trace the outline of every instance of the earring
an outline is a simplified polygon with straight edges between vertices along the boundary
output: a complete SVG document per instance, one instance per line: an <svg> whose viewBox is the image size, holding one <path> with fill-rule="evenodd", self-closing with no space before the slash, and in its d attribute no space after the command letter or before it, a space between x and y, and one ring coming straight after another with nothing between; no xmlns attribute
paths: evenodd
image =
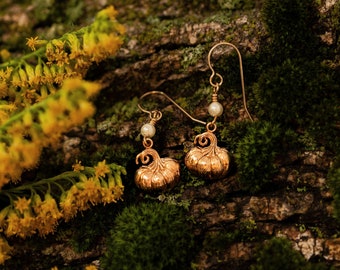
<svg viewBox="0 0 340 270"><path fill-rule="evenodd" d="M218 117L222 115L223 111L223 106L218 101L218 91L223 82L223 78L220 74L216 73L212 67L210 58L212 53L215 48L221 45L227 45L233 47L237 52L239 58L241 82L244 108L251 121L253 120L247 108L245 95L242 62L241 55L237 47L230 43L225 42L221 42L212 47L208 55L208 65L212 72L210 79L210 84L213 86L212 101L208 107L208 111L211 116L214 117L212 121L206 124L206 129L207 131L195 137L194 142L195 147L188 152L185 158L185 164L189 170L195 175L212 180L225 178L229 169L230 159L229 152L225 149L217 146L217 139L214 133L217 128L216 122ZM214 76L218 76L219 82L213 83Z"/></svg>
<svg viewBox="0 0 340 270"><path fill-rule="evenodd" d="M180 179L180 167L179 163L175 160L171 158L160 158L158 152L152 148L153 142L151 138L155 135L156 131L155 125L157 121L161 120L162 114L159 110L151 111L151 112L144 109L139 105L138 106L141 110L149 114L150 119L149 123L144 124L141 128L141 134L143 137L143 146L146 148L136 156L136 165L140 161L143 165L136 171L135 176L135 182L138 187L144 190L148 190L148 191L169 189L173 187ZM149 92L145 94L139 99L141 99L147 95L154 92Z"/></svg>

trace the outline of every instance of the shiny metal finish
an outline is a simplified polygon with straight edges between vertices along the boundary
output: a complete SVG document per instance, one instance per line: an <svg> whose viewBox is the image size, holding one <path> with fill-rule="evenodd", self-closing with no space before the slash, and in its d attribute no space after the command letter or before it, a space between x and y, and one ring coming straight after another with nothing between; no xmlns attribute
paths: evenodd
<svg viewBox="0 0 340 270"><path fill-rule="evenodd" d="M172 188L180 179L180 167L179 163L175 160L171 158L160 158L158 152L151 148L147 148L136 156L136 165L140 161L143 165L136 171L135 176L135 182L138 187L144 190L152 191L153 190L163 190Z"/></svg>
<svg viewBox="0 0 340 270"><path fill-rule="evenodd" d="M223 178L227 175L229 167L230 159L228 152L226 149L218 147L217 144L217 139L213 132L209 131L196 136L194 142L195 147L190 150L187 154L185 158L185 164L189 170L194 174L203 178L211 180L219 179Z"/></svg>

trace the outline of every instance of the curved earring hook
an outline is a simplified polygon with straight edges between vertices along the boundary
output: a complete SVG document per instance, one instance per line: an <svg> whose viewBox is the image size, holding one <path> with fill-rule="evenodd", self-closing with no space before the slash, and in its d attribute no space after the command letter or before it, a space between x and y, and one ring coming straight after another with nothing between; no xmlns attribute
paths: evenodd
<svg viewBox="0 0 340 270"><path fill-rule="evenodd" d="M166 98L167 99L181 111L192 120L201 124L207 125L206 124L206 122L200 120L193 117L187 112L178 104L171 98L168 95L161 91L151 91L144 93L139 99L141 100L147 96L152 95L160 95ZM151 116L152 115L154 111L149 111L145 109L139 104L138 103L138 108L143 112L147 113Z"/></svg>
<svg viewBox="0 0 340 270"><path fill-rule="evenodd" d="M208 55L208 65L212 73L210 77L210 84L216 89L216 93L220 85L222 85L223 81L223 77L218 73L216 73L212 66L211 61L211 57L212 53L218 46L225 45L230 46L235 49L238 55L239 60L240 74L242 91L243 101L243 105L246 112L251 121L254 121L247 108L247 104L245 92L244 79L243 71L242 58L241 54L237 47L231 43L227 42L220 42L212 47L209 52ZM220 79L220 81L216 83L212 82L215 75Z"/></svg>

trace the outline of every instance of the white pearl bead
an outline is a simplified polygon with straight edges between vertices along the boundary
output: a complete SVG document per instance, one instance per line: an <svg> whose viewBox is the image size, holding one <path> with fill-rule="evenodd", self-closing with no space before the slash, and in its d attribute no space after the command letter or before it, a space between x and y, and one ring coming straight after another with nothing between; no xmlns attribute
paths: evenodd
<svg viewBox="0 0 340 270"><path fill-rule="evenodd" d="M208 108L208 111L211 116L213 116L213 117L222 115L223 111L223 106L218 102L214 102L210 103L210 104Z"/></svg>
<svg viewBox="0 0 340 270"><path fill-rule="evenodd" d="M147 123L148 124L144 124L141 128L141 133L144 137L148 138L152 138L155 134L156 133L156 129L154 125Z"/></svg>

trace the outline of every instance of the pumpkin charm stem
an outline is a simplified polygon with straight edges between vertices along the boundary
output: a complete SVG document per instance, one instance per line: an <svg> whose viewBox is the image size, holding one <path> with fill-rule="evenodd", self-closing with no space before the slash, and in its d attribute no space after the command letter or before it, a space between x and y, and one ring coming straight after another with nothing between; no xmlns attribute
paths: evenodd
<svg viewBox="0 0 340 270"><path fill-rule="evenodd" d="M145 190L162 190L166 189L171 188L179 181L180 177L180 166L178 162L171 158L160 158L158 152L151 148L147 148L136 156L136 165L140 161L143 165L136 171L135 178L135 182L138 187Z"/></svg>
<svg viewBox="0 0 340 270"><path fill-rule="evenodd" d="M223 148L217 147L217 138L213 132L216 128L216 124L209 123L207 126L207 132L200 134L195 137L194 142L195 147L190 150L187 154L185 158L185 163L188 169L194 174L203 178L211 180L224 178L227 174L229 168L230 158L227 150ZM213 128L210 131L209 125Z"/></svg>
<svg viewBox="0 0 340 270"><path fill-rule="evenodd" d="M151 138L155 135L156 131L155 126L156 122L161 119L162 115L161 111L152 111L150 112L144 109L139 106L143 111L148 113L150 117L149 123L145 124L141 127L141 133L143 137L143 146L146 148L136 156L136 164L142 163L142 166L136 171L135 176L135 182L138 187L144 190L152 191L155 190L162 190L166 189L171 188L179 181L180 177L180 167L179 163L175 160L170 158L160 158L158 152L152 148L153 142Z"/></svg>

